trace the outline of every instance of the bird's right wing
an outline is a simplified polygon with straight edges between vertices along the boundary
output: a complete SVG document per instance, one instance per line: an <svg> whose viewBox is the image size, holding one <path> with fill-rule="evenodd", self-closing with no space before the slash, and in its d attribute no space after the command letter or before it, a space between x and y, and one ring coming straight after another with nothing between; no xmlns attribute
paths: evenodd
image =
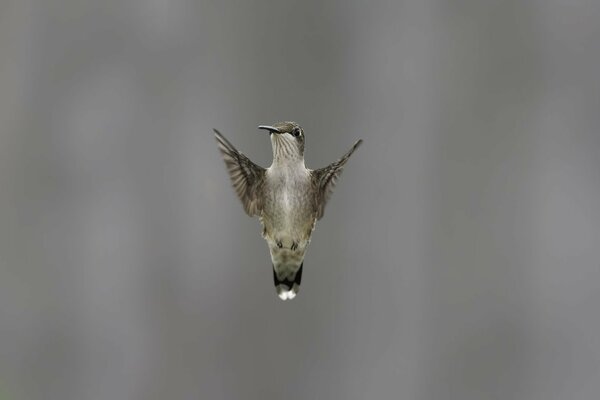
<svg viewBox="0 0 600 400"><path fill-rule="evenodd" d="M262 209L261 198L262 184L266 170L253 162L234 147L218 130L214 129L216 139L224 160L232 183L235 190L243 205L245 212L251 216L259 215Z"/></svg>
<svg viewBox="0 0 600 400"><path fill-rule="evenodd" d="M335 186L337 180L341 174L344 166L350 157L362 142L362 139L354 143L352 148L338 160L323 168L311 171L313 184L316 189L315 208L316 206L316 218L320 219L323 217L325 206L331 195Z"/></svg>

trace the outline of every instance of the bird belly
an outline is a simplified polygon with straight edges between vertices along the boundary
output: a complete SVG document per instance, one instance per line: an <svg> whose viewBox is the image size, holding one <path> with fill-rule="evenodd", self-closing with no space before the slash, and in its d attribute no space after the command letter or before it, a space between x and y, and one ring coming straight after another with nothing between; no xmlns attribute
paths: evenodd
<svg viewBox="0 0 600 400"><path fill-rule="evenodd" d="M288 220L289 224L276 224L273 230L268 233L265 237L269 248L272 262L275 272L279 279L293 279L293 278L303 262L304 258L311 236L306 234L307 229L300 229L304 224L300 221L294 221L292 218Z"/></svg>
<svg viewBox="0 0 600 400"><path fill-rule="evenodd" d="M276 201L272 202L272 206L266 206L261 219L264 228L263 235L269 244L277 248L282 248L295 250L305 246L310 239L315 219L312 210L305 203L300 200L292 198L288 193L283 192Z"/></svg>
<svg viewBox="0 0 600 400"><path fill-rule="evenodd" d="M279 278L283 279L287 276L291 277L296 273L302 264L314 225L315 218L310 195L310 182L303 175L283 172L273 172L268 179L264 205L260 220L263 226L263 236L267 243L269 248L274 269Z"/></svg>

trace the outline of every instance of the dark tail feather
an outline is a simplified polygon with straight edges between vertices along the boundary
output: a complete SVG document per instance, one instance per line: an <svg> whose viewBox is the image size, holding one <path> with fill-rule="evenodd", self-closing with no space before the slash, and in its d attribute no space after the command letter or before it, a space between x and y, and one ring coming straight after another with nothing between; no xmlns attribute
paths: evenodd
<svg viewBox="0 0 600 400"><path fill-rule="evenodd" d="M273 266L273 274L274 284L276 288L278 296L283 300L292 299L296 296L299 290L302 276L303 266L303 262L294 277L292 281L286 277L285 279L281 280L278 277Z"/></svg>

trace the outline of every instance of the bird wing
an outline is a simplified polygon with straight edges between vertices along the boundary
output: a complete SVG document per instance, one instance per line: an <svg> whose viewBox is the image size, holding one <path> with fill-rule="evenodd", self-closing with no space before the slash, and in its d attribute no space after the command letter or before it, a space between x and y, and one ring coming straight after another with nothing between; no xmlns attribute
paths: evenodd
<svg viewBox="0 0 600 400"><path fill-rule="evenodd" d="M362 139L354 143L351 149L338 160L323 168L311 171L312 181L315 188L316 198L315 197L316 218L320 220L323 216L325 206L331 195L335 186L337 180L341 174L344 166L350 157L362 142Z"/></svg>
<svg viewBox="0 0 600 400"><path fill-rule="evenodd" d="M245 211L249 216L260 215L262 208L261 200L262 184L266 170L253 162L234 147L218 130L214 129L216 139L224 160L232 183L235 190L243 205Z"/></svg>

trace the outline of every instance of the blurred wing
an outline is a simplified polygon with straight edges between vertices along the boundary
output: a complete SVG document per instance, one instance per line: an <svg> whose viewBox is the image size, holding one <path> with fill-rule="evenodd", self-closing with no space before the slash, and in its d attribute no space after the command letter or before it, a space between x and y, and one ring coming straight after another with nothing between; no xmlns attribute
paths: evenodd
<svg viewBox="0 0 600 400"><path fill-rule="evenodd" d="M316 188L316 197L315 201L316 207L316 218L321 219L324 213L324 208L332 193L337 180L341 174L344 166L355 150L359 147L363 140L358 140L348 152L338 160L324 168L318 169L311 172L312 176L313 184Z"/></svg>
<svg viewBox="0 0 600 400"><path fill-rule="evenodd" d="M261 201L261 194L263 178L265 173L265 169L257 165L235 148L218 130L214 129L216 139L224 160L234 188L243 205L245 211L249 216L259 215L262 208Z"/></svg>

